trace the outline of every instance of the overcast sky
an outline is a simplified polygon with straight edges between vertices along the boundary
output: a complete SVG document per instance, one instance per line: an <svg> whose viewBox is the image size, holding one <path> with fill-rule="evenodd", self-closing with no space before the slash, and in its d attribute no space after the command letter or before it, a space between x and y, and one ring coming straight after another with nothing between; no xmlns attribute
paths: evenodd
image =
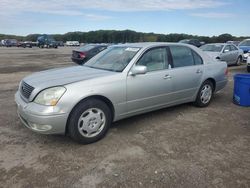
<svg viewBox="0 0 250 188"><path fill-rule="evenodd" d="M0 0L0 33L5 34L27 35L33 33L40 33L61 34L74 31L87 31L103 29L116 30L121 30L128 29L143 32L150 32L167 34L170 33L183 33L208 36L219 35L223 33L229 33L236 36L250 36L250 0Z"/></svg>

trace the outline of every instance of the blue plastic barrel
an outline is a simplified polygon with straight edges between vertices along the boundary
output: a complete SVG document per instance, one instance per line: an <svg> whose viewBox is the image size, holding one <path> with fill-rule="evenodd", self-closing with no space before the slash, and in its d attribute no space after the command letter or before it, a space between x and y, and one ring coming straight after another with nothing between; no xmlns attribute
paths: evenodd
<svg viewBox="0 0 250 188"><path fill-rule="evenodd" d="M250 74L236 74L234 77L234 92L233 99L234 103L235 103L241 106L250 106Z"/></svg>

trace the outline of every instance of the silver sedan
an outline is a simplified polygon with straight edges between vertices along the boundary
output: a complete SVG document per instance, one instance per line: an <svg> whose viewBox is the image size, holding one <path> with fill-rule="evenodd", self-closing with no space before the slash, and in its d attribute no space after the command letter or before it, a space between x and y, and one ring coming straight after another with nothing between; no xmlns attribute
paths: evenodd
<svg viewBox="0 0 250 188"><path fill-rule="evenodd" d="M210 102L214 93L224 88L227 82L227 67L226 63L216 61L212 59L199 49L190 45L177 43L135 43L112 46L102 52L89 61L84 65L58 69L54 69L33 74L23 79L15 96L15 100L17 104L19 117L25 126L36 132L46 134L68 134L75 140L81 143L91 143L101 139L107 132L112 122L139 114L183 103L193 102L200 107L206 107Z"/></svg>
<svg viewBox="0 0 250 188"><path fill-rule="evenodd" d="M214 43L212 44L207 44L200 47L200 48L213 58L218 60L227 62L228 65L240 65L243 58L243 51L233 44L221 43Z"/></svg>

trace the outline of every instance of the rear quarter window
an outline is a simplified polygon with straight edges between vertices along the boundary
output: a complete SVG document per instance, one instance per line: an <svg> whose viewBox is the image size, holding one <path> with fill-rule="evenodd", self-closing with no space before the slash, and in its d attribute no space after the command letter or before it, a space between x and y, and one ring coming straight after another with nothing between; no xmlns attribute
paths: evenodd
<svg viewBox="0 0 250 188"><path fill-rule="evenodd" d="M194 61L195 65L202 65L203 63L203 61L201 57L200 58L200 54L199 56L195 51L192 50Z"/></svg>

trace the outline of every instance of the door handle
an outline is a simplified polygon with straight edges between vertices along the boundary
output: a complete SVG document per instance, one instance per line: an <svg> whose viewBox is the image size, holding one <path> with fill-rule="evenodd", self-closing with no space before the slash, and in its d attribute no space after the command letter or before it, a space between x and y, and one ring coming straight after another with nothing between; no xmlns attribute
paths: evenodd
<svg viewBox="0 0 250 188"><path fill-rule="evenodd" d="M168 75L166 75L162 78L167 79L171 79L172 77L171 76L167 74Z"/></svg>
<svg viewBox="0 0 250 188"><path fill-rule="evenodd" d="M198 69L197 69L196 73L199 74L203 72L202 70Z"/></svg>

